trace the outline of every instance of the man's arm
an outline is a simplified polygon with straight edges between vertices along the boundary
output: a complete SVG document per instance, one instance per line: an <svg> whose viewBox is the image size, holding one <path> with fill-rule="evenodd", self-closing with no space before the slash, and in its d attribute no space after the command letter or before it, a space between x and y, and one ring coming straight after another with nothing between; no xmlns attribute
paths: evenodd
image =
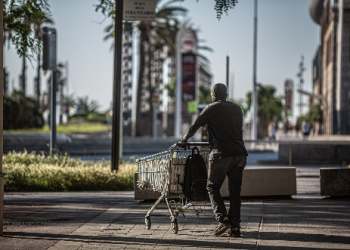
<svg viewBox="0 0 350 250"><path fill-rule="evenodd" d="M193 136L201 126L202 125L200 125L196 123L194 123L185 134L181 140L181 142L187 142L187 140Z"/></svg>
<svg viewBox="0 0 350 250"><path fill-rule="evenodd" d="M210 118L210 113L209 109L210 105L208 105L201 113L198 117L194 123L185 134L182 138L181 141L182 142L187 142L187 140L193 136L201 126L203 126L209 122Z"/></svg>

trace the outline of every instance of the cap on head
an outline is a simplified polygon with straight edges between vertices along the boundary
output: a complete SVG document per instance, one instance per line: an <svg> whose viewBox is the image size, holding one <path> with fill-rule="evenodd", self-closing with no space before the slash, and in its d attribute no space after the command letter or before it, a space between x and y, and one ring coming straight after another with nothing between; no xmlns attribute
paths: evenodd
<svg viewBox="0 0 350 250"><path fill-rule="evenodd" d="M212 100L213 102L218 101L225 101L227 97L227 89L226 85L225 85L221 83L214 84L211 90Z"/></svg>

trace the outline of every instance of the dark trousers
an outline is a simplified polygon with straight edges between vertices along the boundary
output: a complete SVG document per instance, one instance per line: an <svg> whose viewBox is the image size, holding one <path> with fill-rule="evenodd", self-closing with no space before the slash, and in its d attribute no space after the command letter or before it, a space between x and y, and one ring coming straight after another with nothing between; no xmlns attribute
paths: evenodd
<svg viewBox="0 0 350 250"><path fill-rule="evenodd" d="M228 215L230 223L233 227L240 228L240 220L241 200L240 196L243 173L243 170L246 165L246 156L238 156L223 158L219 156L214 154L209 154L209 162L208 177L207 188L209 195L212 207L217 221L221 222L224 217ZM224 181L226 176L228 176L228 183L230 203L230 208L228 214L226 209L225 204L220 193L220 189Z"/></svg>

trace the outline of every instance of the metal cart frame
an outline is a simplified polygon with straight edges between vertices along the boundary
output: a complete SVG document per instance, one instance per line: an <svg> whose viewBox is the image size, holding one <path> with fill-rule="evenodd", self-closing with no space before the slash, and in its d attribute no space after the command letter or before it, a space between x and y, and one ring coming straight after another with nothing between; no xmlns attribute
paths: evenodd
<svg viewBox="0 0 350 250"><path fill-rule="evenodd" d="M176 143L166 151L138 159L136 161L138 165L139 176L138 187L143 190L150 190L161 193L161 195L155 203L148 211L145 217L145 222L147 230L151 228L151 214L162 201L165 201L170 214L171 222L171 229L174 234L178 234L178 226L177 217L180 213L184 216L185 209L186 210L192 206L197 216L203 211L201 208L197 209L194 207L203 206L206 201L197 202L193 202L186 199L182 191L182 185L184 177L186 159L192 152L191 148L195 147L200 148L200 153L208 166L209 143L205 142L188 142L183 144ZM181 200L177 203L173 200L169 200L170 196L173 198L178 198ZM171 203L175 203L175 208L172 208Z"/></svg>

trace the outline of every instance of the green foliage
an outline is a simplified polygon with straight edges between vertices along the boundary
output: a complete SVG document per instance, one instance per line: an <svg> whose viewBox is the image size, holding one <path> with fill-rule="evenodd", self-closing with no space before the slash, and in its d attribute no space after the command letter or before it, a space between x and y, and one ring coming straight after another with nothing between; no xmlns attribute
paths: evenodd
<svg viewBox="0 0 350 250"><path fill-rule="evenodd" d="M263 138L267 136L267 128L269 123L274 120L281 120L281 115L283 108L282 101L282 97L276 97L276 88L273 86L269 86L259 85L258 92L258 119L259 117L258 126L258 138ZM252 101L252 93L248 91L247 98L247 107L250 109Z"/></svg>
<svg viewBox="0 0 350 250"><path fill-rule="evenodd" d="M231 8L232 10L238 2L238 0L215 0L215 4L214 8L217 13L217 19L220 20L223 13L228 14L228 12ZM198 3L199 0L197 0Z"/></svg>
<svg viewBox="0 0 350 250"><path fill-rule="evenodd" d="M13 129L36 128L42 128L44 124L44 121L41 113L39 113L36 105L36 101L34 98L26 97L23 92L19 91L13 91L10 96L4 95L3 107L4 113L3 115L4 119L4 129Z"/></svg>
<svg viewBox="0 0 350 250"><path fill-rule="evenodd" d="M312 125L316 123L321 123L322 121L322 115L321 104L312 104L310 108L308 113L307 114L307 118L311 124Z"/></svg>
<svg viewBox="0 0 350 250"><path fill-rule="evenodd" d="M170 80L172 81L168 84L167 84L164 86L165 88L168 92L168 96L172 98L176 97L175 96L176 88L175 90L176 86L176 78L174 77Z"/></svg>
<svg viewBox="0 0 350 250"><path fill-rule="evenodd" d="M41 52L42 46L41 42L34 37L34 24L42 23L44 22L51 23L49 5L46 0L7 0L9 1L4 1L3 10L4 31L7 35L8 39L11 39L12 43L15 45L17 53L20 57L25 57L29 59L33 59L35 55Z"/></svg>
<svg viewBox="0 0 350 250"><path fill-rule="evenodd" d="M106 125L101 123L93 123L85 122L80 120L76 120L64 125L58 125L57 128L57 133L71 134L78 133L94 133L105 132L107 129ZM42 128L38 129L25 129L9 130L5 130L5 133L47 133L51 132L49 126L45 125Z"/></svg>
<svg viewBox="0 0 350 250"><path fill-rule="evenodd" d="M322 123L322 115L321 104L314 104L312 105L311 105L308 112L304 115L298 117L297 119L296 126L297 130L300 130L302 122L304 121L308 121L309 122L311 126L315 126L316 123Z"/></svg>
<svg viewBox="0 0 350 250"><path fill-rule="evenodd" d="M86 121L92 123L106 123L106 118L105 114L100 113L96 112L95 112L88 114L86 118Z"/></svg>
<svg viewBox="0 0 350 250"><path fill-rule="evenodd" d="M5 176L6 174L4 187L6 192L15 191L98 191L109 190L113 191L120 190L133 190L133 176L137 169L137 164L125 163L120 164L118 172L111 172L110 161L101 161L93 162L70 158L67 154L63 155L47 156L43 154L36 155L35 153L17 153L13 152L3 156L3 165Z"/></svg>
<svg viewBox="0 0 350 250"><path fill-rule="evenodd" d="M105 114L97 112L85 113L87 112L78 112L68 118L69 122L73 124L85 122L90 123L99 123L106 124L106 118Z"/></svg>
<svg viewBox="0 0 350 250"><path fill-rule="evenodd" d="M95 100L89 100L89 97L87 96L85 97L78 97L77 101L77 105L81 106L81 111L79 112L87 114L95 112L98 110L99 106L98 102Z"/></svg>
<svg viewBox="0 0 350 250"><path fill-rule="evenodd" d="M199 89L199 104L206 104L211 103L211 92L210 88L204 87L205 86L200 86Z"/></svg>

